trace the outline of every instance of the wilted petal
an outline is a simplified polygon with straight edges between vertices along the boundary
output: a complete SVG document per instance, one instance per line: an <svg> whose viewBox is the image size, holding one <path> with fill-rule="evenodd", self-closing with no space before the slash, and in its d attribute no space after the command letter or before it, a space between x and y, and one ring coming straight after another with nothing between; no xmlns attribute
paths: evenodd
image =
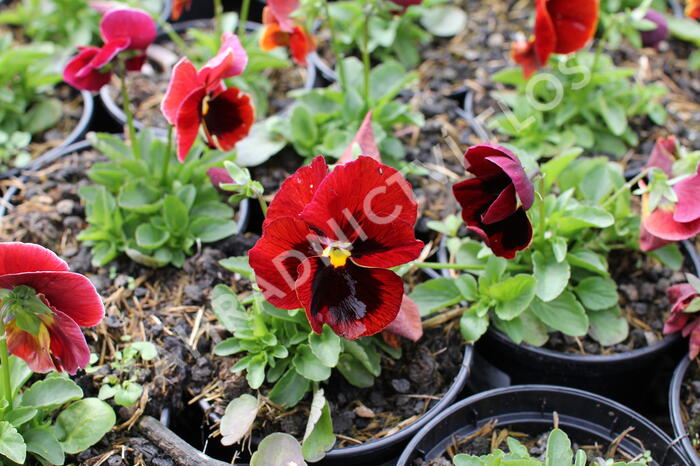
<svg viewBox="0 0 700 466"><path fill-rule="evenodd" d="M177 111L175 128L176 132L177 155L180 162L184 162L192 146L196 140L199 129L202 119L201 109L203 100L206 95L206 91L202 88L197 88L190 93L182 102Z"/></svg>
<svg viewBox="0 0 700 466"><path fill-rule="evenodd" d="M207 111L204 115L204 126L210 145L224 151L232 150L238 141L247 136L255 119L254 110L249 96L232 86L209 101Z"/></svg>
<svg viewBox="0 0 700 466"><path fill-rule="evenodd" d="M10 353L24 360L32 371L38 373L46 373L52 371L55 367L53 360L50 354L50 335L45 326L41 325L38 335L33 335L20 329L14 319L6 325L6 334L8 349Z"/></svg>
<svg viewBox="0 0 700 466"><path fill-rule="evenodd" d="M364 224L362 228L367 239L358 238L352 243L351 260L359 266L368 267L390 268L398 266L417 259L424 246L423 242L415 239L414 226L400 220L396 220L389 226L377 224L370 222Z"/></svg>
<svg viewBox="0 0 700 466"><path fill-rule="evenodd" d="M330 173L323 156L318 156L313 159L312 164L300 168L291 176L283 182L278 192L270 204L268 210L264 225L279 217L296 217L300 215L303 210L311 201L316 191L323 180Z"/></svg>
<svg viewBox="0 0 700 466"><path fill-rule="evenodd" d="M290 15L299 8L299 0L267 0L267 9L274 19L279 25L280 29L285 32L291 33L294 27L294 23L290 16Z"/></svg>
<svg viewBox="0 0 700 466"><path fill-rule="evenodd" d="M142 10L134 8L121 8L108 11L103 17L100 23L100 32L105 43L108 43L119 38L126 38L130 39L130 49L139 50L144 50L156 39L156 29L155 22L148 13Z"/></svg>
<svg viewBox="0 0 700 466"><path fill-rule="evenodd" d="M194 65L184 56L177 63L173 69L170 81L164 97L161 103L161 110L167 121L173 126L177 121L178 111L183 102L194 90L198 88L197 79L197 71Z"/></svg>
<svg viewBox="0 0 700 466"><path fill-rule="evenodd" d="M674 187L678 200L674 210L673 219L678 222L687 223L700 219L700 173L686 178L677 183Z"/></svg>
<svg viewBox="0 0 700 466"><path fill-rule="evenodd" d="M37 244L16 242L0 242L0 275L21 273L25 272L48 271L59 271L64 272L69 271L68 265L52 251Z"/></svg>
<svg viewBox="0 0 700 466"><path fill-rule="evenodd" d="M86 367L89 362L90 355L90 351L83 334L76 322L66 315L55 308L52 316L39 316L48 329L50 336L50 348L57 370L61 371L64 370L73 376L76 373L77 369Z"/></svg>
<svg viewBox="0 0 700 466"><path fill-rule="evenodd" d="M670 176L672 175L672 168L674 160L674 154L676 154L676 143L675 138L672 136L668 138L660 138L656 141L649 158L644 168L648 168L655 167L660 169L665 173Z"/></svg>
<svg viewBox="0 0 700 466"><path fill-rule="evenodd" d="M381 163L381 158L372 127L372 112L370 109L367 113L355 136L338 161L339 164L345 163L353 160L354 147L357 143L360 149L360 155L368 156Z"/></svg>
<svg viewBox="0 0 700 466"><path fill-rule="evenodd" d="M527 42L517 42L513 43L511 51L511 58L522 67L525 78L529 78L542 65L536 53L534 41L529 41Z"/></svg>
<svg viewBox="0 0 700 466"><path fill-rule="evenodd" d="M417 216L417 204L414 198L411 186L398 171L391 167L381 164L369 157L359 157L358 159L336 167L322 182L312 201L302 212L301 218L333 240L352 242L363 236L363 228L371 223L390 229L396 220L411 225L415 224Z"/></svg>
<svg viewBox="0 0 700 466"><path fill-rule="evenodd" d="M324 324L328 324L336 334L350 340L375 334L386 328L396 317L399 311L403 294L403 283L400 277L390 270L357 267L350 262L342 267L327 266L322 258L311 258L300 265L299 270L308 267L311 271L309 277L305 279L301 274L295 285L299 299L303 305L312 328L317 333L321 333Z"/></svg>
<svg viewBox="0 0 700 466"><path fill-rule="evenodd" d="M700 232L700 219L685 223L677 222L674 218L674 211L667 207L660 206L643 219L643 227L652 235L667 241L679 241L693 237Z"/></svg>
<svg viewBox="0 0 700 466"><path fill-rule="evenodd" d="M76 273L59 271L43 271L39 272L29 272L0 275L0 288L11 289L19 285L25 285L31 287L38 293L43 294L50 305L67 315L82 327L90 327L98 324L104 315L104 309L102 301L94 286L87 277Z"/></svg>
<svg viewBox="0 0 700 466"><path fill-rule="evenodd" d="M308 66L307 55L316 50L316 43L314 37L303 28L299 26L295 26L294 29L289 37L289 47L293 60L297 65L304 66Z"/></svg>
<svg viewBox="0 0 700 466"><path fill-rule="evenodd" d="M307 257L318 255L323 251L314 250L314 244L317 240L306 224L300 220L289 217L281 217L265 225L263 235L249 252L249 262L255 272L257 284L261 289L265 298L272 304L283 309L297 309L303 306L294 290L295 284L300 275L307 277L311 270L302 269L298 273L298 267Z"/></svg>
<svg viewBox="0 0 700 466"><path fill-rule="evenodd" d="M404 294L401 304L400 310L395 320L388 325L383 333L391 333L408 339L415 342L419 340L423 334L423 328L420 313L417 304Z"/></svg>
<svg viewBox="0 0 700 466"><path fill-rule="evenodd" d="M101 50L96 47L85 47L74 57L66 64L63 74L63 80L70 85L79 90L83 90L97 92L111 80L112 72L101 72L97 69L88 66L92 60Z"/></svg>

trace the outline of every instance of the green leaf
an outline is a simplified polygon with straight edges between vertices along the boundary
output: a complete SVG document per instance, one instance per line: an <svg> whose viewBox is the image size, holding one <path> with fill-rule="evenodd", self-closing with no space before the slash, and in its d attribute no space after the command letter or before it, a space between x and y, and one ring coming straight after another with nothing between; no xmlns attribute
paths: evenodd
<svg viewBox="0 0 700 466"><path fill-rule="evenodd" d="M575 296L570 291L565 291L557 298L546 303L536 298L532 303L532 311L540 320L552 328L571 336L583 336L588 332L589 322L588 317L582 305L577 301Z"/></svg>
<svg viewBox="0 0 700 466"><path fill-rule="evenodd" d="M571 442L565 433L559 429L554 429L549 435L547 443L545 466L556 466L569 465L572 463L573 455L571 448Z"/></svg>
<svg viewBox="0 0 700 466"><path fill-rule="evenodd" d="M49 129L57 125L60 120L63 113L61 102L54 98L46 98L33 105L29 111L24 116L25 125L22 129L27 132L34 134L40 133Z"/></svg>
<svg viewBox="0 0 700 466"><path fill-rule="evenodd" d="M515 318L529 306L535 295L536 281L533 276L525 274L520 274L502 281L493 285L489 289L489 296L497 301L495 308L496 313L500 319L507 320Z"/></svg>
<svg viewBox="0 0 700 466"><path fill-rule="evenodd" d="M157 348L152 342L144 341L137 341L135 342L131 342L129 346L137 350L140 354L142 361L149 361L155 359L158 355Z"/></svg>
<svg viewBox="0 0 700 466"><path fill-rule="evenodd" d="M302 344L297 347L296 352L292 360L292 364L300 374L309 380L319 382L324 381L330 377L331 369L323 364L315 355L309 346L309 345Z"/></svg>
<svg viewBox="0 0 700 466"><path fill-rule="evenodd" d="M571 273L569 262L564 261L558 262L553 253L545 255L539 251L535 251L532 255L533 268L536 281L536 296L545 302L551 301L561 294L568 284Z"/></svg>
<svg viewBox="0 0 700 466"><path fill-rule="evenodd" d="M211 297L212 310L220 324L224 326L229 332L233 333L238 329L246 325L248 318L245 309L235 293L227 285L219 284L212 290Z"/></svg>
<svg viewBox="0 0 700 466"><path fill-rule="evenodd" d="M560 237L553 237L550 241L553 253L557 262L565 261L568 247L567 242L564 238Z"/></svg>
<svg viewBox="0 0 700 466"><path fill-rule="evenodd" d="M124 209L133 211L144 214L153 214L159 210L161 202L160 198L161 192L152 186L141 180L133 180L122 186L117 197L118 206Z"/></svg>
<svg viewBox="0 0 700 466"><path fill-rule="evenodd" d="M629 333L629 325L627 321L621 314L619 307L615 306L609 309L590 313L589 316L591 326L590 331L590 336L604 346L611 346L620 343L626 339Z"/></svg>
<svg viewBox="0 0 700 466"><path fill-rule="evenodd" d="M170 235L168 231L158 229L149 223L145 223L138 226L135 232L135 237L137 245L142 248L150 250L158 249L166 243L170 237Z"/></svg>
<svg viewBox="0 0 700 466"><path fill-rule="evenodd" d="M349 353L361 363L369 372L375 376L379 376L381 372L380 357L378 353L369 340L362 340L356 341L346 340L342 340L343 346L343 351Z"/></svg>
<svg viewBox="0 0 700 466"><path fill-rule="evenodd" d="M163 202L163 217L170 231L175 234L183 233L187 227L189 221L188 216L188 209L175 195L167 195Z"/></svg>
<svg viewBox="0 0 700 466"><path fill-rule="evenodd" d="M292 137L295 142L306 148L312 148L318 139L318 128L312 114L310 112L304 105L297 105L292 112L290 123L292 131Z"/></svg>
<svg viewBox="0 0 700 466"><path fill-rule="evenodd" d="M627 117L625 108L615 101L606 99L603 95L598 95L597 104L596 108L610 130L615 136L621 136L627 128Z"/></svg>
<svg viewBox="0 0 700 466"><path fill-rule="evenodd" d="M236 163L245 167L258 166L283 149L287 143L284 137L273 130L279 117L273 116L265 120L254 123L247 136L236 144Z"/></svg>
<svg viewBox="0 0 700 466"><path fill-rule="evenodd" d="M18 427L27 422L35 417L38 412L38 410L32 407L25 407L19 406L6 413L4 420L10 422L13 426Z"/></svg>
<svg viewBox="0 0 700 466"><path fill-rule="evenodd" d="M0 454L6 457L16 463L23 464L25 463L27 447L26 446L23 438L9 422L5 421L0 421Z"/></svg>
<svg viewBox="0 0 700 466"><path fill-rule="evenodd" d="M248 279L252 279L254 272L251 266L250 267L248 256L236 256L220 260L219 263L221 266L234 273L238 273Z"/></svg>
<svg viewBox="0 0 700 466"><path fill-rule="evenodd" d="M61 465L65 463L65 456L61 445L50 430L44 427L37 427L23 433L24 440L26 443L27 451L39 456L50 464Z"/></svg>
<svg viewBox="0 0 700 466"><path fill-rule="evenodd" d="M23 386L33 373L29 368L25 361L14 355L10 355L10 376L13 393L17 393L19 389Z"/></svg>
<svg viewBox="0 0 700 466"><path fill-rule="evenodd" d="M601 275L606 276L608 275L608 267L604 258L598 254L588 250L578 249L567 254L567 259L570 264Z"/></svg>
<svg viewBox="0 0 700 466"><path fill-rule="evenodd" d="M468 342L475 342L487 331L489 324L489 318L487 313L482 316L478 315L475 309L469 308L462 315L460 321L460 328L463 338Z"/></svg>
<svg viewBox="0 0 700 466"><path fill-rule="evenodd" d="M38 408L43 408L61 405L68 402L82 398L83 392L81 388L70 379L62 377L51 377L39 381L35 383L23 393L21 404L23 406Z"/></svg>
<svg viewBox="0 0 700 466"><path fill-rule="evenodd" d="M424 282L417 285L408 297L413 300L418 306L421 316L427 315L431 313L451 306L457 304L464 299L460 289L455 283L455 279L445 278L436 278Z"/></svg>
<svg viewBox="0 0 700 466"><path fill-rule="evenodd" d="M319 335L311 332L308 339L310 348L314 354L321 362L323 364L331 368L337 365L339 356L341 351L341 343L340 339L332 330L329 326L324 325L322 333Z"/></svg>
<svg viewBox="0 0 700 466"><path fill-rule="evenodd" d="M679 271L683 264L684 258L676 243L672 243L661 248L650 252L649 254L658 260L667 267L675 271Z"/></svg>
<svg viewBox="0 0 700 466"><path fill-rule="evenodd" d="M138 383L131 381L126 381L115 387L114 398L114 402L118 405L126 407L134 405L140 398L143 392L143 387Z"/></svg>
<svg viewBox="0 0 700 466"><path fill-rule="evenodd" d="M463 9L453 5L437 5L424 10L420 18L421 25L432 34L439 37L449 37L454 36L464 30L467 24L467 15Z"/></svg>
<svg viewBox="0 0 700 466"><path fill-rule="evenodd" d="M345 378L350 383L355 386L362 388L368 388L373 386L375 377L373 374L368 371L364 365L350 354L341 354L336 368Z"/></svg>
<svg viewBox="0 0 700 466"><path fill-rule="evenodd" d="M286 466L290 465L307 466L302 452L302 448L294 437L288 434L282 433L273 433L264 438L260 443L257 451L251 456L250 466Z"/></svg>
<svg viewBox="0 0 700 466"><path fill-rule="evenodd" d="M242 440L252 427L257 415L259 407L258 399L250 394L243 394L230 402L227 406L225 412L220 421L220 431L222 436L221 443L224 445L229 446Z"/></svg>
<svg viewBox="0 0 700 466"><path fill-rule="evenodd" d="M61 444L65 453L76 454L88 448L98 442L114 426L116 419L113 409L106 403L96 398L87 398L76 402L61 412L58 416L53 427L56 437Z"/></svg>
<svg viewBox="0 0 700 466"><path fill-rule="evenodd" d="M610 308L616 305L619 299L616 283L608 277L590 277L583 280L574 288L574 291L583 305L588 309L595 311Z"/></svg>
<svg viewBox="0 0 700 466"><path fill-rule="evenodd" d="M323 394L323 389L319 389L314 394L310 410L307 424L302 444L302 450L305 460L312 462L320 461L325 456L326 452L332 448L335 443L335 436L333 433L333 426L329 406Z"/></svg>
<svg viewBox="0 0 700 466"><path fill-rule="evenodd" d="M310 382L300 374L292 367L285 372L285 373L273 387L268 396L272 402L280 406L293 407L302 399L310 387Z"/></svg>

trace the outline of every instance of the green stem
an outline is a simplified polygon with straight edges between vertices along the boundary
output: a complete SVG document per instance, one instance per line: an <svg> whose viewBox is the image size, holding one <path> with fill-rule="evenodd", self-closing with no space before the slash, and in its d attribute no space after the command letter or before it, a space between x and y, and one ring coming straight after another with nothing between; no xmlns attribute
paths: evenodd
<svg viewBox="0 0 700 466"><path fill-rule="evenodd" d="M485 270L486 266L479 264L450 264L444 263L422 262L413 264L414 266L420 268L439 269L463 270L468 271L472 270L475 271L480 271ZM527 271L531 270L527 266L515 264L508 264L507 270L514 271Z"/></svg>
<svg viewBox="0 0 700 466"><path fill-rule="evenodd" d="M160 15L154 14L152 17L166 34L170 40L174 43L180 53L185 56L189 56L189 50L187 45L181 37L177 33L172 27L171 24L161 18Z"/></svg>
<svg viewBox="0 0 700 466"><path fill-rule="evenodd" d="M615 201L619 196L628 191L635 185L643 178L648 174L651 168L644 169L636 176L622 186L605 201L601 206L601 207L605 208Z"/></svg>
<svg viewBox="0 0 700 466"><path fill-rule="evenodd" d="M363 26L362 56L363 62L363 70L364 84L363 89L364 95L365 111L370 111L370 63L369 40L369 22L372 11L372 9L368 9Z"/></svg>
<svg viewBox="0 0 700 466"><path fill-rule="evenodd" d="M539 235L543 241L545 240L546 220L546 216L544 196L545 185L544 180L544 176L541 176L539 183L540 198L539 201L539 228L540 230Z"/></svg>
<svg viewBox="0 0 700 466"><path fill-rule="evenodd" d="M129 139L135 159L140 159L140 151L138 145L131 106L126 80L127 72L125 66L122 66L123 72L121 79L121 89L123 110L127 120L128 139Z"/></svg>
<svg viewBox="0 0 700 466"><path fill-rule="evenodd" d="M336 58L338 73L339 83L342 91L345 92L347 83L343 58L344 58L340 45L337 39L337 35L335 31L335 25L332 17L330 13L329 2L328 0L324 1L324 7L331 38L331 45Z"/></svg>
<svg viewBox="0 0 700 466"><path fill-rule="evenodd" d="M243 0L242 3L238 27L238 35L241 42L245 36L246 30L246 26L249 13L250 5L250 0Z"/></svg>
<svg viewBox="0 0 700 466"><path fill-rule="evenodd" d="M223 33L223 7L222 0L214 0L215 27L216 37L216 41L220 41L221 36Z"/></svg>
<svg viewBox="0 0 700 466"><path fill-rule="evenodd" d="M262 193L256 195L256 197L258 201L264 216L265 218L267 215L268 205L264 198Z"/></svg>
<svg viewBox="0 0 700 466"><path fill-rule="evenodd" d="M4 322L1 320L4 315L0 317L0 376L2 379L2 390L4 398L7 402L10 409L12 408L13 398L11 383L11 379L9 363L9 352L8 350Z"/></svg>
<svg viewBox="0 0 700 466"><path fill-rule="evenodd" d="M173 126L169 124L168 128L167 139L167 144L165 153L163 158L163 162L161 172L161 185L166 186L169 168L172 148L172 142Z"/></svg>

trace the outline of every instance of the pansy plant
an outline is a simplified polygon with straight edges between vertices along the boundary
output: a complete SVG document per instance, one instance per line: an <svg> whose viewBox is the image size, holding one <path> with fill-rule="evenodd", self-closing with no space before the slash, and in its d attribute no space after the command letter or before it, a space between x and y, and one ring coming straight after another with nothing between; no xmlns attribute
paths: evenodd
<svg viewBox="0 0 700 466"><path fill-rule="evenodd" d="M70 271L67 264L52 252L36 244L20 243L0 243L0 380L0 456L15 463L25 464L31 454L41 463L64 464L66 454L79 453L100 440L113 426L116 419L111 407L97 398L83 398L83 390L64 374L72 375L89 364L90 352L80 327L94 327L102 320L104 313L102 301L88 278ZM37 378L31 385L26 386L33 373L50 373L43 378Z"/></svg>

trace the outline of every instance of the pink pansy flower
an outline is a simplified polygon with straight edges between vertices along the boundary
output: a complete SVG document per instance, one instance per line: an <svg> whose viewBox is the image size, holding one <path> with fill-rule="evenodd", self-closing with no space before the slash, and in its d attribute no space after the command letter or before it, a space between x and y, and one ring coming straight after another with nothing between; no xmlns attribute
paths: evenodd
<svg viewBox="0 0 700 466"><path fill-rule="evenodd" d="M25 360L33 372L47 372L54 369L75 374L78 368L85 367L89 361L90 352L80 328L96 326L104 316L103 304L93 285L85 276L70 272L68 265L51 251L36 244L8 242L0 244L0 289L4 307L7 306L7 313L4 317L8 349L13 354ZM33 327L31 332L28 326Z"/></svg>
<svg viewBox="0 0 700 466"><path fill-rule="evenodd" d="M184 57L175 65L170 83L160 108L168 122L175 126L177 146L178 159L183 162L197 137L201 125L204 129L209 145L222 150L231 150L237 142L247 135L254 121L254 111L249 96L235 87L225 88L224 79L240 75L246 66L248 58L237 36L226 32L222 37L222 45L217 55L208 62L198 71L190 61Z"/></svg>
<svg viewBox="0 0 700 466"><path fill-rule="evenodd" d="M671 334L680 331L684 337L690 337L690 347L689 356L692 360L700 354L700 316L697 311L693 312L689 307L697 304L697 300L700 299L700 294L691 284L680 284L669 287L667 291L667 295L673 302L671 313L665 324L664 330L664 334Z"/></svg>

